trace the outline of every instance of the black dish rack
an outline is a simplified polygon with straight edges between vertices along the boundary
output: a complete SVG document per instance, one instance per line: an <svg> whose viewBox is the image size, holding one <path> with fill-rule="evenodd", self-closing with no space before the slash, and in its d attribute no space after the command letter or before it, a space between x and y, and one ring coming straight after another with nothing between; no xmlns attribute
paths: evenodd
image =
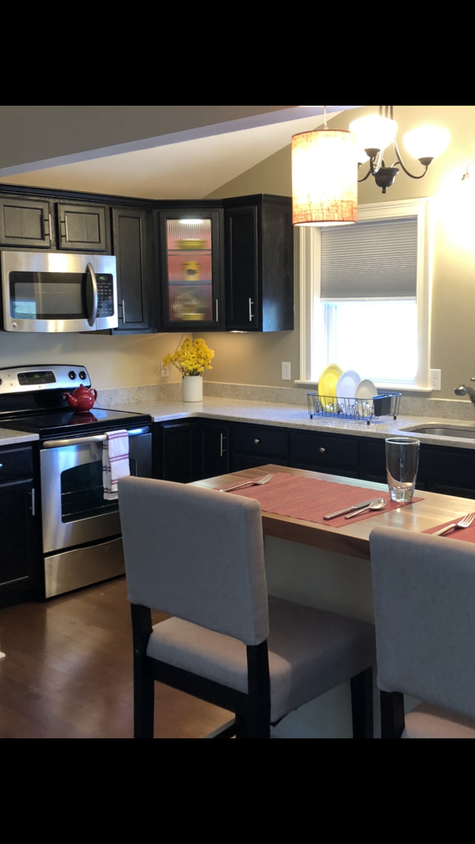
<svg viewBox="0 0 475 844"><path fill-rule="evenodd" d="M383 416L392 416L396 421L399 411L401 393L379 394L371 398L360 399L352 398L337 398L333 396L322 396L315 392L309 392L307 396L307 405L310 418L319 417L364 421L369 425L373 419Z"/></svg>

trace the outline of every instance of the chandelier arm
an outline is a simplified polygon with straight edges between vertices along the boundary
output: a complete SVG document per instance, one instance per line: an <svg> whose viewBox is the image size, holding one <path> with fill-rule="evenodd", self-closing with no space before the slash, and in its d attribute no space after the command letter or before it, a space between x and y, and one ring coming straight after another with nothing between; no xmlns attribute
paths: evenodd
<svg viewBox="0 0 475 844"><path fill-rule="evenodd" d="M424 172L420 175L413 175L406 167L403 162L398 146L396 137L393 142L395 151L397 156L397 160L393 165L393 167L400 165L404 172L411 178L417 180L422 179L427 173L430 164L425 164Z"/></svg>
<svg viewBox="0 0 475 844"><path fill-rule="evenodd" d="M370 167L368 170L367 174L362 178L360 179L358 179L358 183L361 183L367 180L369 176L373 174L373 172Z"/></svg>

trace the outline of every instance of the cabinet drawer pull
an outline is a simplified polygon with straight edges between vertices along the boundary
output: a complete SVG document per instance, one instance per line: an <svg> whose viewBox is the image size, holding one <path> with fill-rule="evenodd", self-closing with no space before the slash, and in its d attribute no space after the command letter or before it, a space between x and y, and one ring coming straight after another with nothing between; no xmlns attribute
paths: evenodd
<svg viewBox="0 0 475 844"><path fill-rule="evenodd" d="M319 450L319 451L321 454L325 453L326 449L324 447L320 447Z"/></svg>
<svg viewBox="0 0 475 844"><path fill-rule="evenodd" d="M220 434L220 457L223 457L226 451L224 447L224 445L226 438L221 432Z"/></svg>
<svg viewBox="0 0 475 844"><path fill-rule="evenodd" d="M261 440L257 438L254 439L254 444L256 444L256 445L261 443Z"/></svg>

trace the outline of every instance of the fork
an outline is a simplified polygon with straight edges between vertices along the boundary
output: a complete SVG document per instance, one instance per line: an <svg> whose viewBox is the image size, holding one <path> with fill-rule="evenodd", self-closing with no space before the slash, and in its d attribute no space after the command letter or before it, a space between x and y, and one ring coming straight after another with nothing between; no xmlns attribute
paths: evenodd
<svg viewBox="0 0 475 844"><path fill-rule="evenodd" d="M271 474L269 474L258 480L251 480L246 482L240 483L222 490L220 491L225 492L231 491L249 486L266 484L274 476Z"/></svg>
<svg viewBox="0 0 475 844"><path fill-rule="evenodd" d="M470 527L473 522L475 518L475 511L474 513L470 513L463 517L459 522L448 525L440 530L433 534L433 536L442 536L447 534L451 532L457 528L466 528Z"/></svg>

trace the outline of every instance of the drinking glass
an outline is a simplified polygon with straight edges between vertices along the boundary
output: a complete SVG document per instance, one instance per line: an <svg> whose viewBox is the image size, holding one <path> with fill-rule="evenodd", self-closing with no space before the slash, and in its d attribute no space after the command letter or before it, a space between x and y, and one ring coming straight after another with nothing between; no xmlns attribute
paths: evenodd
<svg viewBox="0 0 475 844"><path fill-rule="evenodd" d="M410 502L413 496L417 476L419 457L420 442L414 438L402 437L393 437L385 440L386 450L386 461L387 479L391 500L402 503Z"/></svg>

